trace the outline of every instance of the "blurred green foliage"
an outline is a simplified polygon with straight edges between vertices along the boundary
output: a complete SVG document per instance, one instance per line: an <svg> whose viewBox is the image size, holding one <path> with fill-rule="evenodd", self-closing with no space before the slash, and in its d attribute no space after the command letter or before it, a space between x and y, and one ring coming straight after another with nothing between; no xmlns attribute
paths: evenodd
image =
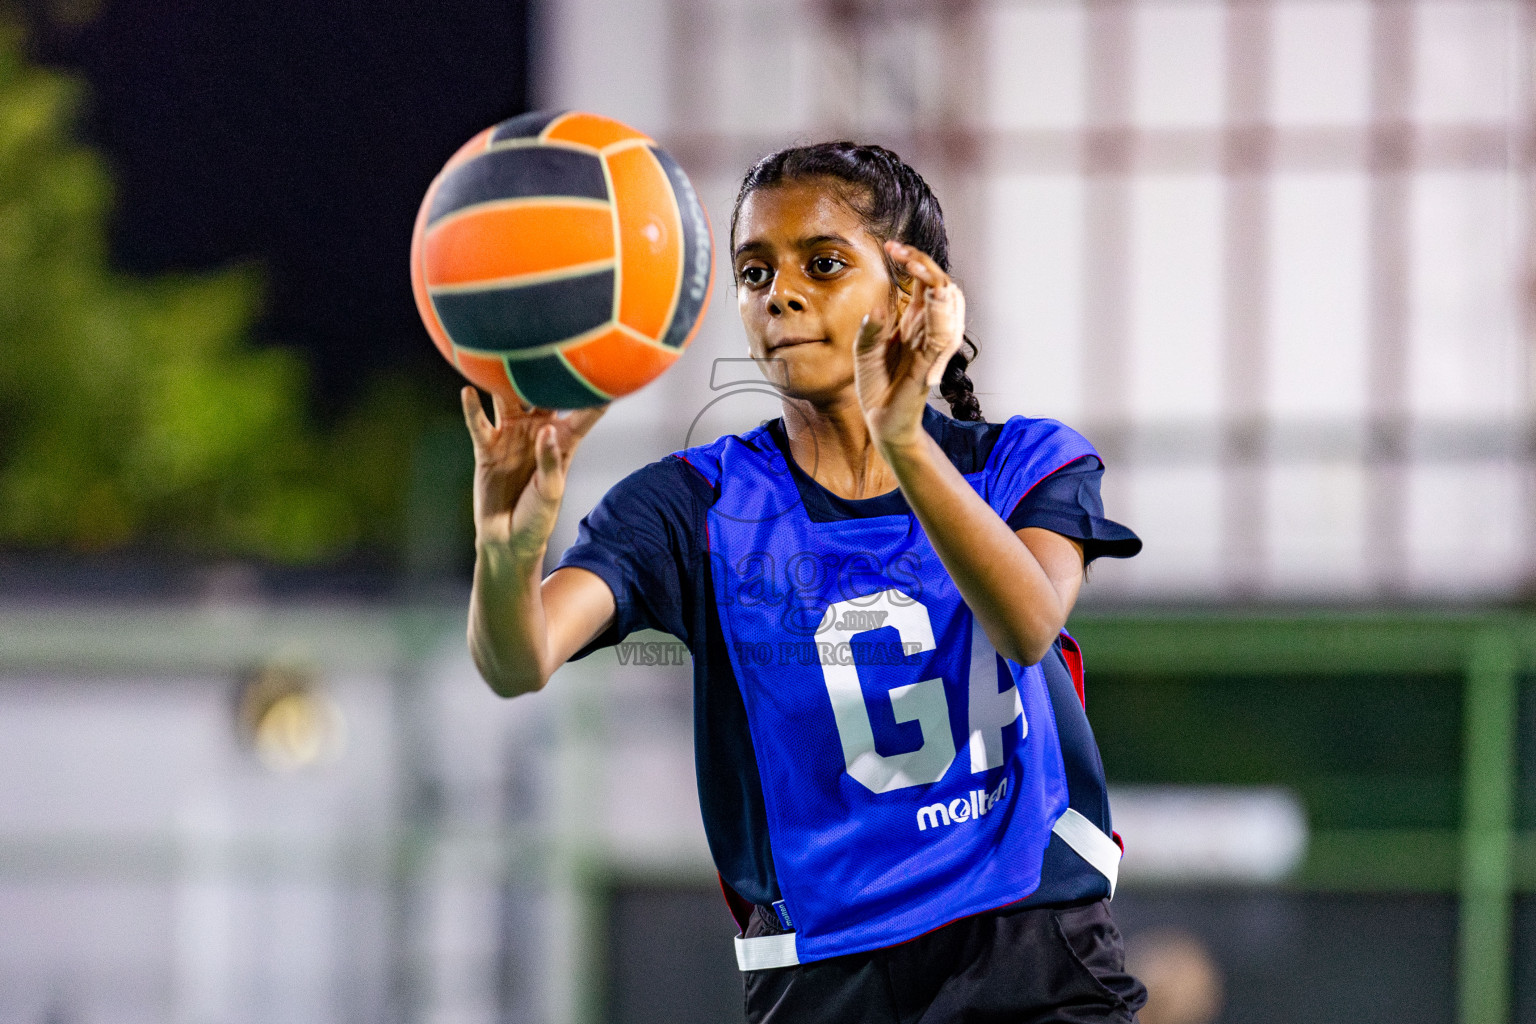
<svg viewBox="0 0 1536 1024"><path fill-rule="evenodd" d="M262 294L259 274L252 268L142 279L115 272L109 262L107 228L113 189L103 158L76 142L72 131L84 91L73 79L27 63L24 33L0 11L0 547L94 551L125 548L300 563L333 559L364 549L399 553L413 445L426 420L420 390L403 380L377 382L338 423L322 432L309 421L306 366L295 352L249 343Z"/></svg>

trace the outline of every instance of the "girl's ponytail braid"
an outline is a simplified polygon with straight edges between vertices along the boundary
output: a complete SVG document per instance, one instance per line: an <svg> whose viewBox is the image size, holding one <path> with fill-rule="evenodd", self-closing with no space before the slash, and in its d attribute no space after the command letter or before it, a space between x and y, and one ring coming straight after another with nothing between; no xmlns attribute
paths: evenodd
<svg viewBox="0 0 1536 1024"><path fill-rule="evenodd" d="M953 419L964 421L982 421L984 417L978 400L975 395L972 380L965 371L978 352L974 342L967 336L960 350L955 352L948 361L938 386L939 393L949 403ZM966 346L971 350L968 356L965 351Z"/></svg>

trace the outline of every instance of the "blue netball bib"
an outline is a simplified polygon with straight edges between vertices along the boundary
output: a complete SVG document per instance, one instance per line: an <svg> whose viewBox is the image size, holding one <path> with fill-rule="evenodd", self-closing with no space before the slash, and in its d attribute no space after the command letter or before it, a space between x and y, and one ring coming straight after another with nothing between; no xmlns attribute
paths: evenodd
<svg viewBox="0 0 1536 1024"><path fill-rule="evenodd" d="M708 514L708 542L720 624L743 697L762 782L774 864L801 961L890 946L956 919L1023 899L1037 887L1052 826L1068 805L1060 744L1042 669L1005 660L995 652L912 514L819 523L809 519L783 453L765 427L678 453L717 487L718 498ZM1051 472L1094 451L1085 439L1057 422L1016 417L1006 422L983 470L965 478L999 516L1006 517L1027 491Z"/></svg>

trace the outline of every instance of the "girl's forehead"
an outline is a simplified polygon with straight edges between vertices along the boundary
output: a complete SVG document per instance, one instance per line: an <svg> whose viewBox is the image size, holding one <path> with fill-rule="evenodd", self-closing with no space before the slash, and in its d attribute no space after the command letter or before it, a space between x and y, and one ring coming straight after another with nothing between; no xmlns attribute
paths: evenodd
<svg viewBox="0 0 1536 1024"><path fill-rule="evenodd" d="M829 182L814 180L793 181L755 190L746 197L741 208L736 241L738 246L755 242L782 242L828 236L840 236L853 241L865 241L878 247L878 243L868 231L861 216L848 202L845 196Z"/></svg>

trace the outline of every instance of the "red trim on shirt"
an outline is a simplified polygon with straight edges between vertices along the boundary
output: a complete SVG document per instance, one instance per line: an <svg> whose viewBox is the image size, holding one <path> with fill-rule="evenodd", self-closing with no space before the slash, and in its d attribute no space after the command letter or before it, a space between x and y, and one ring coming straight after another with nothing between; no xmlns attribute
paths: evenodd
<svg viewBox="0 0 1536 1024"><path fill-rule="evenodd" d="M740 934L745 934L753 905L738 893L717 872L717 876L723 894L733 918L737 922Z"/></svg>
<svg viewBox="0 0 1536 1024"><path fill-rule="evenodd" d="M1086 710L1084 672L1083 660L1080 647L1073 637L1064 630L1060 632L1061 642L1061 649L1078 696L1080 701Z"/></svg>

